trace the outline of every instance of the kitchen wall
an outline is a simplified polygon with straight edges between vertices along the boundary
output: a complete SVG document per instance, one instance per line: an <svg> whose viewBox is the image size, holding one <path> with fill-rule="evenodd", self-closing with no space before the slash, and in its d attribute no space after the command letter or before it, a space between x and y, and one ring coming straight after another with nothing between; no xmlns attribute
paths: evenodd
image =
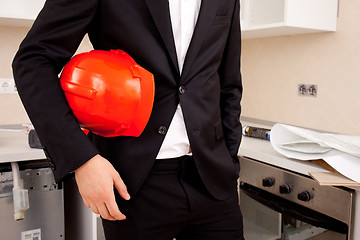
<svg viewBox="0 0 360 240"><path fill-rule="evenodd" d="M28 32L29 28L13 27L0 26L0 51L1 55L0 60L0 78L13 78L12 74L11 65L12 60L17 50L19 45ZM4 95L0 94L0 124L17 124L30 123L30 122L19 98L17 94L10 94ZM87 51L91 49L91 45L86 37L77 51L80 52Z"/></svg>
<svg viewBox="0 0 360 240"><path fill-rule="evenodd" d="M278 122L326 131L349 134L360 135L360 29L359 25L360 19L360 0L340 0L337 31L333 33L321 33L306 35L298 35L260 39L242 40L242 69L244 89L243 102L243 116L273 122ZM318 85L318 92L317 97L299 96L297 90L299 83Z"/></svg>
<svg viewBox="0 0 360 240"><path fill-rule="evenodd" d="M21 28L0 27L0 52L1 53L0 60L0 78L12 78L11 63L13 57L18 47L18 45L21 40L25 36L27 29ZM27 123L29 122L18 96L15 94L8 95L4 95L0 94L0 124L6 124Z"/></svg>
<svg viewBox="0 0 360 240"><path fill-rule="evenodd" d="M246 40L242 41L242 69L244 89L244 95L242 103L244 117L252 118L274 122L280 122L310 128L333 132L360 135L360 66L360 28L358 24L360 20L360 1L354 0L340 0L338 24L337 31L333 33L321 33ZM0 27L0 78L12 78L11 62L20 42L26 34L28 28ZM29 121L19 99L16 95L0 95L0 124L28 123ZM299 83L318 85L318 92L317 97L299 96L297 90ZM91 48L86 40L78 51L85 51Z"/></svg>

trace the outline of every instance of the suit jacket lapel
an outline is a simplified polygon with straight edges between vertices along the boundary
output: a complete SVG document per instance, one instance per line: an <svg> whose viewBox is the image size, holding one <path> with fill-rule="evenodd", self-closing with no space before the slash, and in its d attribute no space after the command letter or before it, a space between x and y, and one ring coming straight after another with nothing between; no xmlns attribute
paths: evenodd
<svg viewBox="0 0 360 240"><path fill-rule="evenodd" d="M171 59L178 73L179 73L179 69L178 64L176 51L174 39L172 30L170 14L168 0L145 0L145 3L146 2L153 19L158 29L164 43L167 49Z"/></svg>
<svg viewBox="0 0 360 240"><path fill-rule="evenodd" d="M197 57L198 52L201 48L202 43L207 34L208 30L210 27L217 12L218 4L221 0L202 0L201 6L199 14L198 19L194 32L190 45L188 49L183 68L182 76L181 77L181 81L184 81L192 65L193 60Z"/></svg>
<svg viewBox="0 0 360 240"><path fill-rule="evenodd" d="M195 59L208 30L212 23L213 18L215 17L218 6L218 3L222 0L202 0L201 6L199 14L198 19L190 45L188 49L183 68L181 79L185 79L191 67L193 60ZM170 57L179 74L179 70L175 45L172 29L168 0L145 0L154 21L158 29L164 43L168 51Z"/></svg>

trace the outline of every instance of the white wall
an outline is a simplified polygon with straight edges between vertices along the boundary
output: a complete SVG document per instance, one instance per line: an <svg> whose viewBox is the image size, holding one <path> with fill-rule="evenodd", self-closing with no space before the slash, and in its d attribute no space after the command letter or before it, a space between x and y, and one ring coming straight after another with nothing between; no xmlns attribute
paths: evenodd
<svg viewBox="0 0 360 240"><path fill-rule="evenodd" d="M284 123L332 132L360 135L360 26L356 23L360 22L360 1L350 0L340 0L337 32L331 33L321 33L257 39L244 40L242 47L242 68L244 89L243 106L243 116L257 119ZM318 85L318 97L306 97L297 95L297 88L299 83Z"/></svg>

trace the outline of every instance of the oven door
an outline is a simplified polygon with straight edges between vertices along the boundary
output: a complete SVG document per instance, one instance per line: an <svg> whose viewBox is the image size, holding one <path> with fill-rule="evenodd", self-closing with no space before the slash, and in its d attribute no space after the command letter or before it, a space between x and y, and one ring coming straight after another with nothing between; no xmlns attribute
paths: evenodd
<svg viewBox="0 0 360 240"><path fill-rule="evenodd" d="M346 189L328 186L321 186L311 178L247 158L241 158L240 197L240 204L244 218L244 232L246 240L275 240L279 239L284 240L303 240L307 239L316 240L351 240L352 223L353 191Z"/></svg>

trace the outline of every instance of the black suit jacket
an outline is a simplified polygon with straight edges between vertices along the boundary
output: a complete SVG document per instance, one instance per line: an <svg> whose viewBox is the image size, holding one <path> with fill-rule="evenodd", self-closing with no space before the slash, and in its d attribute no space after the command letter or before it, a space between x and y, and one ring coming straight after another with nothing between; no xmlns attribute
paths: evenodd
<svg viewBox="0 0 360 240"><path fill-rule="evenodd" d="M197 167L206 186L212 195L219 199L224 199L234 190L239 168L236 156L241 139L241 125L239 121L242 88L240 72L240 43L239 0L202 0L201 8L193 37L186 56L182 74L179 72L169 13L168 0L48 0L28 34L22 43L13 63L14 76L18 91L29 116L37 131L46 152L54 165L55 177L58 181L98 153L108 159L118 171L126 184L131 195L135 194L145 179L155 159L178 103L181 103L188 136ZM95 50L122 49L135 59L137 63L154 74L155 80L155 99L152 114L146 128L140 137L124 137L106 138L90 134L90 138L84 135L69 107L59 84L58 75L63 67L72 56L87 32Z"/></svg>

